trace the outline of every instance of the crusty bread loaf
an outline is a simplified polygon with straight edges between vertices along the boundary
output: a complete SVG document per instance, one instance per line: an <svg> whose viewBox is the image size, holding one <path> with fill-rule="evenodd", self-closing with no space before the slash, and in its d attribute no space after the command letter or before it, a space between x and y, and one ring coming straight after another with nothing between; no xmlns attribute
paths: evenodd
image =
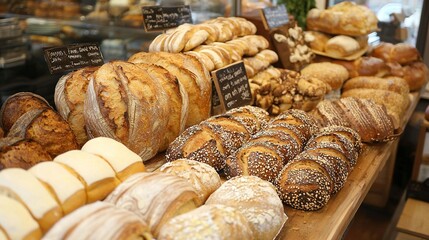
<svg viewBox="0 0 429 240"><path fill-rule="evenodd" d="M27 171L19 168L11 168L0 171L0 195L9 197L14 199L25 205L33 217L38 223L43 233L48 231L51 226L63 216L62 210L55 198L49 191L37 178Z"/></svg>
<svg viewBox="0 0 429 240"><path fill-rule="evenodd" d="M252 239L253 237L248 221L237 209L225 205L217 204L210 205L204 205L192 211L176 217L172 219L162 226L158 239L164 239L162 240L173 239L179 240L196 239Z"/></svg>
<svg viewBox="0 0 429 240"><path fill-rule="evenodd" d="M91 138L100 136L109 137L121 142L133 151L141 156L144 161L145 161L156 155L163 139L162 137L166 130L167 121L167 117L169 113L168 98L159 81L155 81L148 75L146 71L131 63L122 61L113 61L103 65L94 73L89 85L84 107L85 123Z"/></svg>
<svg viewBox="0 0 429 240"><path fill-rule="evenodd" d="M349 77L351 78L359 76L372 76L383 77L389 73L389 68L383 60L381 59L369 56L363 56L353 61L339 60L333 59L329 59L330 62L341 65L347 69L349 73Z"/></svg>
<svg viewBox="0 0 429 240"><path fill-rule="evenodd" d="M313 116L302 110L295 109L291 109L277 116L270 121L268 125L269 127L280 123L293 125L295 127L299 130L303 137L304 143L318 130L318 124L316 120Z"/></svg>
<svg viewBox="0 0 429 240"><path fill-rule="evenodd" d="M59 163L50 161L46 162L40 163L30 168L28 171L32 174L38 179L52 192L58 201L65 216L70 213L76 209L86 204L87 200L87 195L85 189L85 187L79 179L68 171L64 166Z"/></svg>
<svg viewBox="0 0 429 240"><path fill-rule="evenodd" d="M166 53L149 53L139 52L129 58L129 62L154 64L162 67L168 70L173 75L177 77L178 81L182 84L188 95L189 99L188 117L185 126L188 127L198 123L209 117L210 113L211 79L205 66L196 58L190 55Z"/></svg>
<svg viewBox="0 0 429 240"><path fill-rule="evenodd" d="M112 203L118 207L127 209L137 214L143 221L148 223L151 233L157 238L162 225L175 216L185 213L196 208L201 205L200 199L191 184L182 178L171 174L160 172L154 172L150 173L138 173L132 176L122 183L107 197L105 201Z"/></svg>
<svg viewBox="0 0 429 240"><path fill-rule="evenodd" d="M392 118L393 123L395 128L398 129L401 127L403 119L409 104L409 96L404 96L396 92L387 90L380 89L360 88L353 88L343 92L341 96L344 97L353 97L365 99L369 99L373 101L377 104L382 105L386 108L387 112Z"/></svg>
<svg viewBox="0 0 429 240"><path fill-rule="evenodd" d="M402 65L411 63L421 59L420 55L418 51L415 47L411 45L406 43L402 43L394 44L386 42L382 42L372 50L371 55L378 58L382 59L387 62L396 62Z"/></svg>
<svg viewBox="0 0 429 240"><path fill-rule="evenodd" d="M112 167L116 174L116 176L120 181L124 181L130 176L136 173L145 171L145 167L142 160L140 156L133 152L121 143L110 138L102 137L98 137L90 140L83 145L81 150L90 153L94 154L104 159Z"/></svg>
<svg viewBox="0 0 429 240"><path fill-rule="evenodd" d="M387 77L383 78L368 76L362 76L358 77L352 78L346 81L342 87L342 91L347 91L351 89L362 88L379 89L392 91L400 94L407 98L410 91L408 84L403 78L397 77Z"/></svg>
<svg viewBox="0 0 429 240"><path fill-rule="evenodd" d="M9 131L7 137L19 137L32 140L40 144L52 158L69 150L78 149L78 144L69 124L56 112L50 108L46 108L44 109L37 109L31 110L22 115L14 124Z"/></svg>
<svg viewBox="0 0 429 240"><path fill-rule="evenodd" d="M322 52L324 52L326 44L328 41L332 36L328 34L322 32L316 31L305 31L305 38L310 40L308 42L310 48L317 51Z"/></svg>
<svg viewBox="0 0 429 240"><path fill-rule="evenodd" d="M0 195L0 229L7 235L2 239L22 239L26 240L33 239L39 239L42 237L42 233L38 224L33 218L30 213L23 204L16 200L12 198L6 196Z"/></svg>
<svg viewBox="0 0 429 240"><path fill-rule="evenodd" d="M322 126L339 125L349 127L358 132L361 137L362 142L368 143L377 142L383 142L391 140L395 137L396 134L392 119L388 114L384 106L380 105L369 99L364 99L351 97L330 101L326 100L319 103L318 105L311 113L319 122Z"/></svg>
<svg viewBox="0 0 429 240"><path fill-rule="evenodd" d="M390 74L388 75L400 77L406 80L410 89L410 91L416 91L420 89L427 83L428 79L428 75L429 71L425 63L421 62L417 61L419 62L415 62L402 66L398 63L388 63L388 67L390 68Z"/></svg>
<svg viewBox="0 0 429 240"><path fill-rule="evenodd" d="M377 27L378 20L374 12L365 6L356 4L357 3L345 1L323 10L314 8L309 11L307 15L307 28L310 30L320 31L332 34L340 34L352 36L356 36L365 35L375 31L379 28Z"/></svg>
<svg viewBox="0 0 429 240"><path fill-rule="evenodd" d="M32 140L24 139L18 137L0 138L0 171L4 168L12 168L16 167L20 168L27 169L35 165L40 162L52 160L51 156L48 154L40 144Z"/></svg>
<svg viewBox="0 0 429 240"><path fill-rule="evenodd" d="M357 52L361 49L361 47L358 41L352 37L351 37L344 35L338 35L329 39L326 43L324 52L331 57L338 58L349 56Z"/></svg>
<svg viewBox="0 0 429 240"><path fill-rule="evenodd" d="M0 123L5 133L7 133L15 122L25 113L31 110L40 109L50 108L48 102L42 97L36 94L28 92L20 92L15 94L8 97L4 102L1 108L0 113L0 119L1 119Z"/></svg>
<svg viewBox="0 0 429 240"><path fill-rule="evenodd" d="M153 238L148 228L148 225L132 212L116 207L112 204L98 201L84 206L71 213L63 218L53 226L53 227L44 237L44 239L80 239L84 240L95 239L139 239L148 240Z"/></svg>
<svg viewBox="0 0 429 240"><path fill-rule="evenodd" d="M319 63L312 63L308 65L300 71L302 76L312 77L320 80L326 83L334 90L341 88L345 80L349 79L349 74L346 68L340 65L332 63L326 62Z"/></svg>
<svg viewBox="0 0 429 240"><path fill-rule="evenodd" d="M227 181L217 190L210 196L206 203L207 205L216 204L224 204L228 206L237 208L245 217L249 223L253 234L253 238L258 239L274 239L280 231L287 219L281 200L277 194L274 185L255 176L242 176L233 178Z"/></svg>
<svg viewBox="0 0 429 240"><path fill-rule="evenodd" d="M219 175L214 168L207 164L200 162L183 158L185 159L179 159L163 164L159 169L159 171L172 174L183 178L190 182L196 191L201 200L203 204L207 199L221 184L221 180Z"/></svg>
<svg viewBox="0 0 429 240"><path fill-rule="evenodd" d="M255 134L257 132L266 127L268 122L270 118L268 112L267 112L261 108L256 107L247 105L242 107L236 108L230 110L223 115L228 116L241 123L251 135Z"/></svg>
<svg viewBox="0 0 429 240"><path fill-rule="evenodd" d="M104 199L107 195L111 193L120 182L116 177L115 173L111 166L103 159L93 154L79 150L72 150L57 156L54 160L54 162L62 164L68 171L81 181L85 188L87 199L87 203L89 203Z"/></svg>
<svg viewBox="0 0 429 240"><path fill-rule="evenodd" d="M85 67L73 72L68 73L59 79L55 88L55 105L60 115L69 123L70 127L75 135L79 145L82 146L88 139L85 128L85 123L83 111L85 98L88 84L91 76L99 67Z"/></svg>

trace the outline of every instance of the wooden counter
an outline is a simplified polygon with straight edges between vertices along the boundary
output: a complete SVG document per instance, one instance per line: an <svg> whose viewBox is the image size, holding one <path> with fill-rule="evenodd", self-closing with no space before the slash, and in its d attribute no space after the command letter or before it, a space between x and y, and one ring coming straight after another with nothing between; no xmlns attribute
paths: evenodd
<svg viewBox="0 0 429 240"><path fill-rule="evenodd" d="M318 211L307 211L297 210L285 205L285 212L289 218L277 238L278 239L298 239L302 240L309 239L321 239L325 240L330 239L340 239L343 235L353 217L378 175L385 165L391 154L396 154L396 147L399 139L387 143L372 145L365 145L356 165L354 169L349 176L344 186L338 193L333 196L325 207ZM420 93L410 94L411 102L408 112L404 118L403 125L404 127L414 111L420 97ZM144 163L149 171L153 171L163 164L165 161L164 157L160 155Z"/></svg>

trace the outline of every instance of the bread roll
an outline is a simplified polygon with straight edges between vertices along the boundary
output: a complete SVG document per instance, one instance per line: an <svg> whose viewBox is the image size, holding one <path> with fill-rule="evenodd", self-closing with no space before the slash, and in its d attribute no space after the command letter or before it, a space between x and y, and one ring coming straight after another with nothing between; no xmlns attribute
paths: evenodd
<svg viewBox="0 0 429 240"><path fill-rule="evenodd" d="M44 237L44 239L80 239L84 240L95 239L141 239L148 240L153 238L149 231L147 224L140 219L133 213L123 209L115 207L113 204L98 201L80 208L60 220Z"/></svg>
<svg viewBox="0 0 429 240"><path fill-rule="evenodd" d="M248 132L252 135L264 128L265 128L270 118L268 112L267 112L261 108L247 105L248 106L244 106L237 108L232 109L227 112L223 115L232 117L235 120L239 122L246 128Z"/></svg>
<svg viewBox="0 0 429 240"><path fill-rule="evenodd" d="M310 39L309 43L309 47L314 50L321 52L325 52L325 48L326 44L328 41L332 36L328 34L322 32L314 31L306 31L305 33L305 37L306 39Z"/></svg>
<svg viewBox="0 0 429 240"><path fill-rule="evenodd" d="M303 137L305 142L310 138L312 134L316 132L318 129L317 121L316 120L313 116L309 114L304 111L296 109L291 109L279 115L272 119L271 120L268 125L269 127L275 125L280 123L293 125L295 127L299 130Z"/></svg>
<svg viewBox="0 0 429 240"><path fill-rule="evenodd" d="M196 191L202 203L204 203L207 199L215 190L219 188L221 184L221 180L219 175L214 168L204 163L192 160L186 159L178 159L171 162L168 162L162 165L159 169L159 171L172 174L183 178L190 182Z"/></svg>
<svg viewBox="0 0 429 240"><path fill-rule="evenodd" d="M28 209L32 216L38 223L43 233L48 231L50 227L62 217L63 213L60 206L53 195L49 191L39 180L26 170L15 168L11 168L0 171L0 195L12 198L21 203Z"/></svg>
<svg viewBox="0 0 429 240"><path fill-rule="evenodd" d="M415 47L411 45L406 43L402 43L394 44L386 42L383 42L376 46L371 53L372 56L382 59L387 62L396 62L402 65L411 63L421 59L420 55L418 51Z"/></svg>
<svg viewBox="0 0 429 240"><path fill-rule="evenodd" d="M312 114L319 122L322 126L339 125L349 127L358 132L361 137L362 142L369 143L391 141L395 136L395 128L392 120L383 106L376 104L373 100L351 97L347 97L332 101L323 101L318 104L317 108L312 111Z"/></svg>
<svg viewBox="0 0 429 240"><path fill-rule="evenodd" d="M379 28L377 27L378 20L374 12L365 6L357 4L353 2L341 2L327 9L320 9L314 8L309 11L307 15L307 29L311 30L324 32L332 34L340 34L352 36L356 36L365 35L375 31Z"/></svg>
<svg viewBox="0 0 429 240"><path fill-rule="evenodd" d="M12 138L0 138L0 171L4 168L12 168L16 167L20 168L27 169L35 165L40 162L52 160L51 156L47 153L41 145L34 141L30 140L23 139L18 137Z"/></svg>
<svg viewBox="0 0 429 240"><path fill-rule="evenodd" d="M8 133L8 137L19 137L33 140L41 145L52 158L67 151L79 148L75 137L68 123L56 112L50 108L46 108L44 109L37 109L31 110L22 115L14 124Z"/></svg>
<svg viewBox="0 0 429 240"><path fill-rule="evenodd" d="M359 76L370 76L383 77L389 73L389 68L384 61L378 58L373 57L369 56L363 56L353 61L339 60L329 60L333 63L341 65L347 69L349 73L349 77L351 78Z"/></svg>
<svg viewBox="0 0 429 240"><path fill-rule="evenodd" d="M252 231L246 218L235 208L219 204L213 204L211 205L204 205L196 209L172 219L162 226L158 239L174 239L178 240L195 239L217 239L221 240L234 239L253 239Z"/></svg>
<svg viewBox="0 0 429 240"><path fill-rule="evenodd" d="M303 69L301 71L302 76L313 77L322 81L326 83L334 90L340 89L345 81L349 78L349 74L346 68L340 65L332 63L326 62L319 63L313 63L308 65Z"/></svg>
<svg viewBox="0 0 429 240"><path fill-rule="evenodd" d="M33 218L30 213L23 204L16 200L12 198L6 196L0 195L0 228L3 233L3 230L5 235L3 239L22 239L26 240L33 239L39 239L42 237L42 233L37 222Z"/></svg>
<svg viewBox="0 0 429 240"><path fill-rule="evenodd" d="M390 69L390 75L398 77L400 77L406 80L409 86L411 92L412 91L416 91L420 89L427 83L428 77L428 69L426 65L422 62L413 62L413 63L402 66L400 64L396 63L388 63L388 65Z"/></svg>
<svg viewBox="0 0 429 240"><path fill-rule="evenodd" d="M327 171L316 161L318 158L312 155L309 155L303 152L298 159L290 161L281 171L276 180L276 186L281 199L285 203L296 209L311 211L317 210L326 205L330 198L333 187L333 183Z"/></svg>
<svg viewBox="0 0 429 240"><path fill-rule="evenodd" d="M247 220L253 233L253 238L258 239L274 239L279 233L287 219L281 200L277 194L274 185L255 176L242 176L233 178L227 181L217 190L210 196L205 205L220 204L224 204L228 206L237 208L244 216Z"/></svg>
<svg viewBox="0 0 429 240"><path fill-rule="evenodd" d="M120 61L113 61L103 65L93 74L93 78L88 85L87 97L85 101L85 118L86 126L91 137L98 137L100 136L109 137L121 142L134 152L141 156L144 161L149 159L156 155L161 144L162 137L166 130L167 118L169 111L168 98L160 83L154 80L143 70L132 63Z"/></svg>
<svg viewBox="0 0 429 240"><path fill-rule="evenodd" d="M116 177L115 173L110 165L103 159L93 154L79 150L72 150L57 156L53 161L61 164L83 183L87 196L87 202L90 203L103 199L112 192L119 183L119 181Z"/></svg>
<svg viewBox="0 0 429 240"><path fill-rule="evenodd" d="M142 160L140 156L133 152L121 143L110 138L102 137L98 137L88 141L83 145L81 150L98 156L102 158L109 163L115 172L117 177L120 181L124 181L130 176L136 173L145 171L145 167Z"/></svg>
<svg viewBox="0 0 429 240"><path fill-rule="evenodd" d="M199 60L193 56L181 54L161 53L145 53L141 52L134 55L129 58L129 62L154 64L162 67L168 70L172 75L176 76L180 83L184 86L189 98L189 109L188 118L186 121L185 127L189 127L202 121L209 117L210 111L211 80L207 70Z"/></svg>
<svg viewBox="0 0 429 240"><path fill-rule="evenodd" d="M1 108L0 113L0 117L1 121L0 122L3 130L7 133L15 122L25 113L31 110L40 109L50 108L49 103L42 97L36 94L28 92L19 92L8 97L4 102Z"/></svg>
<svg viewBox="0 0 429 240"><path fill-rule="evenodd" d="M84 115L84 102L90 77L99 67L85 67L73 72L68 73L59 79L55 88L55 105L58 110L58 112L70 125L70 127L75 135L79 146L81 146L89 139L86 133Z"/></svg>
<svg viewBox="0 0 429 240"><path fill-rule="evenodd" d="M359 51L361 48L358 42L354 38L344 35L338 35L331 38L326 42L325 49L325 53L332 57L336 58L340 58L344 57L349 56Z"/></svg>
<svg viewBox="0 0 429 240"><path fill-rule="evenodd" d="M129 210L137 214L143 221L148 223L151 233L157 238L161 227L161 226L170 219L178 215L185 213L194 209L201 205L200 199L191 184L184 179L180 177L161 172L154 172L150 173L139 173L132 176L122 183L107 197L105 201L112 203L118 207Z"/></svg>

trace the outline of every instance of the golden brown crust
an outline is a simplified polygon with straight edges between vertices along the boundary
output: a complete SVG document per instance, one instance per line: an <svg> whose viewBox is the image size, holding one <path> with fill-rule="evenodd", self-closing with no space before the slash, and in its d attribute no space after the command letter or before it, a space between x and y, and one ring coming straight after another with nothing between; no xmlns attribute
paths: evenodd
<svg viewBox="0 0 429 240"><path fill-rule="evenodd" d="M331 62L337 64L341 65L347 69L349 73L349 77L351 78L359 76L372 76L383 77L389 73L389 68L385 62L381 59L369 56L364 56L352 61L340 60L336 60L330 59Z"/></svg>
<svg viewBox="0 0 429 240"><path fill-rule="evenodd" d="M28 169L33 166L39 162L52 160L51 156L47 153L41 145L36 142L32 140L28 140L19 138L2 138L0 141L0 166L0 170L3 168L12 168L16 167L26 169Z"/></svg>
<svg viewBox="0 0 429 240"><path fill-rule="evenodd" d="M403 43L394 44L385 42L383 42L376 47L375 47L371 53L372 56L382 59L387 62L396 62L402 65L411 63L412 62L417 61L421 59L420 55L417 49L413 46L409 44Z"/></svg>
<svg viewBox="0 0 429 240"><path fill-rule="evenodd" d="M413 63L402 66L400 64L396 63L387 63L390 68L390 75L400 77L406 80L409 86L411 92L412 91L416 91L418 90L427 83L428 79L428 71L429 73L427 66L422 62L413 62Z"/></svg>
<svg viewBox="0 0 429 240"><path fill-rule="evenodd" d="M300 71L302 76L313 77L322 81L330 85L330 87L334 90L341 88L343 82L349 78L349 74L346 68L340 65L332 63L326 62L320 63L314 63L310 64Z"/></svg>

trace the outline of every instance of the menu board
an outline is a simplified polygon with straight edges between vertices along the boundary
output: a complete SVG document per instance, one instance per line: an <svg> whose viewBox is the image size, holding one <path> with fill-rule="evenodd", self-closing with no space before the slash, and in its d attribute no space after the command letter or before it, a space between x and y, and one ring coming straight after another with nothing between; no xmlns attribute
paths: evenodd
<svg viewBox="0 0 429 240"><path fill-rule="evenodd" d="M261 8L262 19L266 30L272 29L287 24L289 21L287 10L285 5L280 5L273 7L269 7L262 9Z"/></svg>
<svg viewBox="0 0 429 240"><path fill-rule="evenodd" d="M86 43L82 44L76 44L64 46L44 48L44 56L51 74L59 73L84 67L91 66L98 66L104 64L104 61L98 44L92 43Z"/></svg>
<svg viewBox="0 0 429 240"><path fill-rule="evenodd" d="M142 7L143 19L144 27L146 31L158 31L176 27L182 24L187 23L192 23L191 9L189 5L183 5L181 6L146 6Z"/></svg>
<svg viewBox="0 0 429 240"><path fill-rule="evenodd" d="M240 62L232 64L220 69L213 71L212 75L216 90L218 96L221 104L224 110L227 111L231 109L251 104L251 92L249 82L246 73L245 66L241 60Z"/></svg>

